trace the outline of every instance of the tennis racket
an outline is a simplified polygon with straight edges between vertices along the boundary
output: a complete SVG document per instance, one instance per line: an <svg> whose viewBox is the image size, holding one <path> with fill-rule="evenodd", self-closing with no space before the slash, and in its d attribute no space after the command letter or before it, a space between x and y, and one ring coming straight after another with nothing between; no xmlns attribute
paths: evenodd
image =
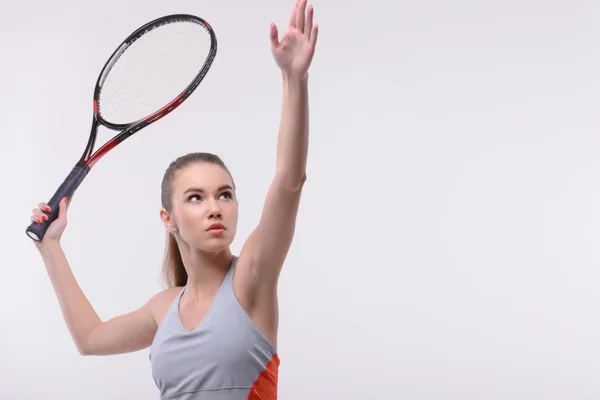
<svg viewBox="0 0 600 400"><path fill-rule="evenodd" d="M93 98L93 118L88 142L80 159L48 202L51 210L46 221L31 223L25 231L32 240L40 241L51 223L58 217L60 200L65 197L70 198L96 163L113 148L137 132L167 115L179 106L194 92L209 70L217 52L217 42L212 27L200 17L184 14L177 14L162 17L150 22L139 28L123 41L107 61L100 73L96 83ZM99 125L119 132L94 152Z"/></svg>

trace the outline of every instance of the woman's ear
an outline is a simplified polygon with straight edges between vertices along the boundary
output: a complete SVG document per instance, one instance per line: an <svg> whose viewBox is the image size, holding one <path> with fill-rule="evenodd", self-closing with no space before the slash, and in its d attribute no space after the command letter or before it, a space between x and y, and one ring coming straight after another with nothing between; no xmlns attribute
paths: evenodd
<svg viewBox="0 0 600 400"><path fill-rule="evenodd" d="M168 231L172 232L176 229L176 225L169 214L166 209L162 208L161 207L160 213L160 217L165 227Z"/></svg>

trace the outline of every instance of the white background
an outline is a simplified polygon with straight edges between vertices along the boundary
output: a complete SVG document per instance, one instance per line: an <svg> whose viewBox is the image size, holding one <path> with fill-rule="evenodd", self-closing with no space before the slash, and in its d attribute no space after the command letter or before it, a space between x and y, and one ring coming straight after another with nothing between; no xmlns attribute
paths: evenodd
<svg viewBox="0 0 600 400"><path fill-rule="evenodd" d="M600 211L600 135L598 113L600 102L600 3L594 0L314 1L320 35L310 79L311 130L308 178L303 194L296 237L280 280L280 399L306 399L517 400L548 399L583 400L600 398ZM103 320L138 308L158 290L165 235L159 216L159 185L169 161L192 150L219 153L234 174L241 203L236 252L258 220L274 166L281 97L281 77L270 53L268 35L270 21L283 31L294 1L153 1L51 2L37 0L3 4L1 84L2 261L0 299L0 399L157 399L147 351L108 357L80 357L70 337L39 254L25 233L32 207L50 197L81 155L92 117L92 89L102 64L126 35L145 22L166 14L184 12L207 18L220 41L216 62L197 92L176 112L123 143L97 164L79 189L72 203L63 245L78 282Z"/></svg>

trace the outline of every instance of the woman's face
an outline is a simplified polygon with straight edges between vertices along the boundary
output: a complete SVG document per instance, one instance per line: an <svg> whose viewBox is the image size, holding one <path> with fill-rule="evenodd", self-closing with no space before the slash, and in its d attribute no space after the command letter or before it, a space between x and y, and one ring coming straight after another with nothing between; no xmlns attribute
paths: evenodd
<svg viewBox="0 0 600 400"><path fill-rule="evenodd" d="M168 228L176 227L179 236L190 248L210 252L217 252L226 248L233 242L237 228L238 216L238 205L233 186L232 180L228 172L218 165L205 162L198 162L177 171L172 182L171 209L170 216L167 220L163 219Z"/></svg>

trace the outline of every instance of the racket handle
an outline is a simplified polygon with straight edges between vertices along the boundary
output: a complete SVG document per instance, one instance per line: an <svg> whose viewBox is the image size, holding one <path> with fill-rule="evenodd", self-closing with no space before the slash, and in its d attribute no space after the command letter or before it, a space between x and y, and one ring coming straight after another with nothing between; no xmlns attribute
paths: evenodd
<svg viewBox="0 0 600 400"><path fill-rule="evenodd" d="M60 186L47 204L48 204L51 209L50 213L43 212L48 216L48 220L44 221L40 224L36 222L31 223L26 230L27 235L32 239L37 241L41 241L51 223L58 218L59 212L59 202L65 197L70 198L87 175L90 169L90 167L84 163L78 162Z"/></svg>

